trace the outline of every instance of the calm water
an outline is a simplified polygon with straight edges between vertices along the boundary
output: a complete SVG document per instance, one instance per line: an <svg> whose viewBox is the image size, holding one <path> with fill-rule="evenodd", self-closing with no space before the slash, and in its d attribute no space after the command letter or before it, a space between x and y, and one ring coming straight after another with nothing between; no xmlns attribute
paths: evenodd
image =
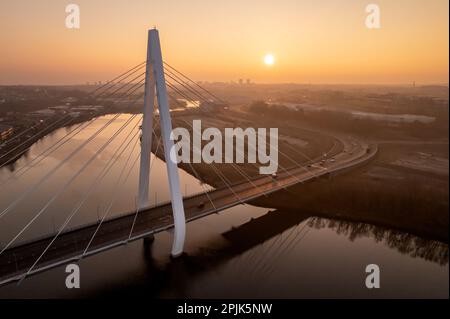
<svg viewBox="0 0 450 319"><path fill-rule="evenodd" d="M188 224L186 248L187 256L174 261L169 258L171 232L158 233L152 246L144 246L141 240L80 261L81 290L66 290L64 266L26 279L19 286L13 284L0 288L0 297L87 297L91 296L193 297L280 297L297 298L320 297L448 297L448 246L428 241L406 234L357 223L340 222L308 216L298 212L286 212L242 205ZM63 186L131 115L122 116L62 167L54 169L66 156L112 117L108 116L97 119L84 131L44 160L25 172L27 166L33 158L74 128L59 129L33 146L28 155L17 162L14 169L0 169L1 190L0 195L1 210L38 182L41 178L53 170L53 176L0 219L0 242L5 246L28 222ZM132 165L138 154L138 143L132 151L133 141L102 180L98 176L128 134L138 131L137 117L124 132L92 162L80 176L68 186L19 238L17 242L52 232L60 226L78 203L85 198L90 186L96 181L95 191L91 193L67 227L71 227L101 218L109 206L113 205L109 216L134 210L137 191L138 167ZM154 157L151 178L151 204L169 200L165 163ZM368 290L365 286L365 266L372 263L379 264L381 271L381 290ZM199 193L205 187L190 175L180 170L181 185L185 194ZM127 171L131 172L126 182L125 175Z"/></svg>

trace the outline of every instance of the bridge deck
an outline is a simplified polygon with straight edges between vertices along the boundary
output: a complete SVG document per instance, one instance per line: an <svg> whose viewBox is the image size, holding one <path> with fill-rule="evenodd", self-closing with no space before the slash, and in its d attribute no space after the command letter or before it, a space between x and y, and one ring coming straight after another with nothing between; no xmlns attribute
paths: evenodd
<svg viewBox="0 0 450 319"><path fill-rule="evenodd" d="M137 215L133 212L104 222L92 242L87 252L83 254L92 236L98 227L98 223L96 223L63 233L53 242L50 248L39 261L28 275L49 269L126 243L130 241L140 239L173 227L173 221L170 203L140 211ZM325 168L313 165L307 169L298 167L279 174L275 181L271 176L262 176L252 180L252 183L246 182L232 185L232 191L227 188L216 189L208 193L209 198L204 193L184 199L185 212L187 221L191 221L249 201L258 197L275 192L287 187L348 168L355 165L364 163L376 153L376 147L368 151L363 150L344 161L329 165ZM0 257L0 285L13 281L19 280L23 277L52 240L53 236L7 249ZM136 219L131 237L130 230L136 217Z"/></svg>

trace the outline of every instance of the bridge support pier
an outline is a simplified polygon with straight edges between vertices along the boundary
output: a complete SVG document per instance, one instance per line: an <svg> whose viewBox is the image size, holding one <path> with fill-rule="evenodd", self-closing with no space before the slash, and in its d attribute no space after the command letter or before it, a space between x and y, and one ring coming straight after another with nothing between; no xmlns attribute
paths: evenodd
<svg viewBox="0 0 450 319"><path fill-rule="evenodd" d="M151 235L150 235L146 237L144 237L143 241L145 246L149 246L152 245L153 241L154 243L155 238L153 234Z"/></svg>
<svg viewBox="0 0 450 319"><path fill-rule="evenodd" d="M139 209L145 208L148 204L148 189L150 173L150 157L153 107L155 92L155 88L159 111L162 138L171 196L171 202L174 221L174 237L171 252L172 257L177 257L182 255L184 246L186 227L186 223L183 202L181 192L177 163L172 158L170 154L173 148L174 143L170 138L172 130L171 116L170 116L166 84L158 30L153 29L148 31L147 63L144 108L144 117L142 127L142 141L146 143L141 145L141 160L139 188Z"/></svg>

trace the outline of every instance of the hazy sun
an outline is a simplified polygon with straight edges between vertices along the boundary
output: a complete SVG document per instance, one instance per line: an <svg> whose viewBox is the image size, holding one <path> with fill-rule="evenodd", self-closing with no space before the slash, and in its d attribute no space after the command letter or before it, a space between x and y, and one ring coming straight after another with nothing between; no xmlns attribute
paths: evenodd
<svg viewBox="0 0 450 319"><path fill-rule="evenodd" d="M269 66L274 64L275 60L274 56L271 54L266 54L264 58L264 63Z"/></svg>

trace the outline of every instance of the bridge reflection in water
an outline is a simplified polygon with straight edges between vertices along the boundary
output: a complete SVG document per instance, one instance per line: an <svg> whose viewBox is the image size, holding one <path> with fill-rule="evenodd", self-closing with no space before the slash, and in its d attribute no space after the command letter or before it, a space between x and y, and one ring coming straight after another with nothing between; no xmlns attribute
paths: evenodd
<svg viewBox="0 0 450 319"><path fill-rule="evenodd" d="M315 217L293 211L270 211L262 216L251 220L222 234L226 241L218 239L208 243L207 247L161 267L148 248L144 250L149 274L146 280L108 291L100 291L101 295L127 292L139 296L150 292L159 297L215 297L219 298L236 297L260 297L267 298L290 297L384 297L444 297L448 290L448 245L439 241L421 238L407 233L363 223ZM365 276L364 266L375 261L382 267L384 283L389 289L372 292L368 291L363 284ZM428 270L429 278L418 276L417 269ZM417 277L417 282L407 282ZM408 289L404 289L403 284L408 284Z"/></svg>
<svg viewBox="0 0 450 319"><path fill-rule="evenodd" d="M437 241L423 239L406 233L361 223L314 217L299 212L285 211L269 211L251 206L236 206L219 215L212 215L189 224L189 232L195 234L188 243L188 255L176 260L167 260L167 247L170 243L170 236L164 233L158 235L153 245L149 246L137 242L112 250L108 253L90 257L81 262L83 274L83 296L89 295L143 297L289 297L370 297L374 294L363 287L364 266L375 261L382 267L383 283L390 289L380 289L375 295L381 297L443 297L448 289L448 245ZM0 288L0 296L36 296L36 287L40 287L39 296L77 296L77 292L64 289L64 270L58 268L43 275L30 277L19 286L11 285ZM409 280L408 289L403 286ZM226 229L234 224L239 226ZM419 276L425 272L428 276Z"/></svg>

